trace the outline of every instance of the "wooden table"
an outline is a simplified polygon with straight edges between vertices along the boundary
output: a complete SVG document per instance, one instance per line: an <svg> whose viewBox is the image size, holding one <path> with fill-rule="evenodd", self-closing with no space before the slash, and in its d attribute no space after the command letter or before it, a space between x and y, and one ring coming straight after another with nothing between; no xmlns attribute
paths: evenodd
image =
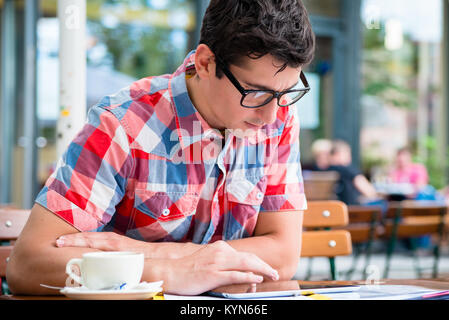
<svg viewBox="0 0 449 320"><path fill-rule="evenodd" d="M440 279L384 279L380 280L377 284L382 285L399 285L418 286L427 288L435 290L449 290L449 278L442 278ZM306 286L321 285L364 285L371 284L364 281L297 281L300 287L302 285ZM0 300L71 300L64 296L27 296L5 295L0 296Z"/></svg>

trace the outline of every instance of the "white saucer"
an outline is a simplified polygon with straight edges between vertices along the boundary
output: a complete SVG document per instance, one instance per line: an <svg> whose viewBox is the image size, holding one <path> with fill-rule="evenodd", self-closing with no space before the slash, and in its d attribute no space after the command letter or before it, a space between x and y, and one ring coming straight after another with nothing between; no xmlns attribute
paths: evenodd
<svg viewBox="0 0 449 320"><path fill-rule="evenodd" d="M63 294L69 298L73 299L82 300L143 300L152 298L158 293L162 291L161 282L155 282L153 283L145 283L145 286L137 286L136 288L124 290L90 290L84 287L66 287L59 292Z"/></svg>

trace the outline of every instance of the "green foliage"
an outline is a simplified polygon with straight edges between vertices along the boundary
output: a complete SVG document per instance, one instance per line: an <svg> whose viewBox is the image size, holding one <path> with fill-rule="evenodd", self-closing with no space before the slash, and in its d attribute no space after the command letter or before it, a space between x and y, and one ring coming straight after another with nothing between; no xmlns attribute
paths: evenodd
<svg viewBox="0 0 449 320"><path fill-rule="evenodd" d="M170 18L170 13L177 11L190 12L192 1L184 0L169 0L169 8L160 11L151 8L148 0L121 1L113 0L94 0L100 14L103 8L108 8L109 15L103 15L101 19L92 19L88 20L89 28L100 43L104 44L107 49L109 60L115 70L139 79L147 76L160 75L174 72L181 63L189 50L188 45L188 38L191 34L187 31L175 26L174 18ZM119 11L128 9L133 7L140 6L145 10L154 14L160 13L161 17L160 22L152 24L149 20L142 21L142 16L137 15L133 21L133 17L136 13L136 9L130 10L128 15L122 14L126 19L121 20L116 17L120 16ZM105 17L119 20L117 25L112 27L103 21ZM168 20L166 25L160 24L164 19ZM143 19L151 19L150 16ZM183 39L180 40L180 33Z"/></svg>
<svg viewBox="0 0 449 320"><path fill-rule="evenodd" d="M379 152L378 146L377 144L373 144L363 150L361 161L361 168L364 173L368 178L372 172L373 167L374 168L383 168L387 166L388 164L388 160L380 155Z"/></svg>
<svg viewBox="0 0 449 320"><path fill-rule="evenodd" d="M113 65L114 69L137 78L141 78L152 75L158 75L174 71L174 68L182 62L185 53L182 49L182 59L176 54L176 50L170 42L170 38L171 30L158 28L149 27L143 28L135 25L127 24L122 24L112 29L102 26L101 22L96 22L91 22L97 32L96 35L106 46Z"/></svg>
<svg viewBox="0 0 449 320"><path fill-rule="evenodd" d="M390 51L385 48L384 43L385 32L382 25L380 29L365 29L364 34L364 41L363 66L362 70L363 74L363 82L362 86L363 94L375 96L379 97L384 103L399 107L412 109L417 107L416 73L417 74L416 64L417 56L417 47L405 34L404 39L404 44L402 48L394 51Z"/></svg>
<svg viewBox="0 0 449 320"><path fill-rule="evenodd" d="M425 145L427 152L427 159L421 159L417 156L414 157L414 161L422 163L426 166L429 176L429 184L438 189L444 188L447 184L446 178L445 171L449 166L449 149L447 149L444 155L445 162L441 160L437 152L438 144L436 138L429 136L423 137L423 144Z"/></svg>

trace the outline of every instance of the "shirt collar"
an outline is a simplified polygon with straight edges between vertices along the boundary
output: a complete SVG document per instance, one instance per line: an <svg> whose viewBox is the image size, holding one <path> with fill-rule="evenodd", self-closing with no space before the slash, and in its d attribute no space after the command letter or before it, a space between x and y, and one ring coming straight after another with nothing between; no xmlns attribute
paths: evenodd
<svg viewBox="0 0 449 320"><path fill-rule="evenodd" d="M193 104L188 93L186 83L186 70L194 67L194 56L195 51L191 51L187 56L182 64L171 76L169 82L169 87L176 124L176 128L181 146L182 149L189 147L191 144L213 136L216 138L222 138L222 137L218 130L213 129L209 125L199 113Z"/></svg>

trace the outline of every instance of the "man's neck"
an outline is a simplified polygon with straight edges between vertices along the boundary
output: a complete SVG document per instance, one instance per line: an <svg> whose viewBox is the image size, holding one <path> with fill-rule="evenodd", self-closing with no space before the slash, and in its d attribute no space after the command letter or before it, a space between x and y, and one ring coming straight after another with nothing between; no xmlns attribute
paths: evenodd
<svg viewBox="0 0 449 320"><path fill-rule="evenodd" d="M204 92L201 87L200 81L196 74L186 78L186 85L189 96L193 104L199 113L208 124L212 128L220 130L226 130L222 127L214 120L216 119L210 111L210 109L205 97L201 92Z"/></svg>

